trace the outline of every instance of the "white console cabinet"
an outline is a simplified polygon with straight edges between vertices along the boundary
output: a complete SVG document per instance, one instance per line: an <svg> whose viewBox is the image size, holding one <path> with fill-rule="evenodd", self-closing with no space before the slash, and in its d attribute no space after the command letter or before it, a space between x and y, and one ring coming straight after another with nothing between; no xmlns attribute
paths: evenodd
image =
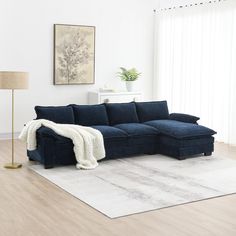
<svg viewBox="0 0 236 236"><path fill-rule="evenodd" d="M122 103L136 101L142 101L142 93L140 92L89 92L88 96L88 100L89 104L93 104L110 103Z"/></svg>

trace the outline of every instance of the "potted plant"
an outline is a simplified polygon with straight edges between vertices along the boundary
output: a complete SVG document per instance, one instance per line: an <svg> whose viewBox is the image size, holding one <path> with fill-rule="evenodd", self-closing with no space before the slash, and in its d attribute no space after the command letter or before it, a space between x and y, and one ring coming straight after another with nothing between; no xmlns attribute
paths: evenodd
<svg viewBox="0 0 236 236"><path fill-rule="evenodd" d="M140 73L134 68L127 70L126 68L120 67L121 72L118 72L118 75L121 80L126 82L126 87L129 92L133 91L133 85L134 81L136 81L141 74L142 73Z"/></svg>

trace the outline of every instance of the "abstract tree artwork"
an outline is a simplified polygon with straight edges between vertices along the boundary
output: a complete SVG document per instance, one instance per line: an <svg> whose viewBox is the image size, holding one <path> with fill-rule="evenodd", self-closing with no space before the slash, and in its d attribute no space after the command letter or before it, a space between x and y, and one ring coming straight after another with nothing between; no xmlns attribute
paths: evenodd
<svg viewBox="0 0 236 236"><path fill-rule="evenodd" d="M93 84L94 82L95 53L95 27L91 26L72 25L68 25L56 24L54 27L54 84L57 85L84 84Z"/></svg>

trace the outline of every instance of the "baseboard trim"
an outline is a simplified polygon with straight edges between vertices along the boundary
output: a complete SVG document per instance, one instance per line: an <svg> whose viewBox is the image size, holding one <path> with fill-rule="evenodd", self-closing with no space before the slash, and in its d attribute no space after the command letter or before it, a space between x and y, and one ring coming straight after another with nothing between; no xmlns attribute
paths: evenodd
<svg viewBox="0 0 236 236"><path fill-rule="evenodd" d="M12 138L12 134L10 133L0 133L0 140L8 140ZM17 139L20 134L20 132L15 132L14 135L15 139Z"/></svg>

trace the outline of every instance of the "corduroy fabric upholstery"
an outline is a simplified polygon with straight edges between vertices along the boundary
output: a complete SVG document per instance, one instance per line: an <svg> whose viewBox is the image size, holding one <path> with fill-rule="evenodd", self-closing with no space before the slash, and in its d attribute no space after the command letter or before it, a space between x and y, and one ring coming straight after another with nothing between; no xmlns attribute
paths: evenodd
<svg viewBox="0 0 236 236"><path fill-rule="evenodd" d="M109 125L108 117L107 114L106 109L104 104L101 104L97 105L71 105L73 109L75 118L75 124L86 126L99 125Z"/></svg>
<svg viewBox="0 0 236 236"><path fill-rule="evenodd" d="M92 128L99 130L102 134L105 140L106 139L123 138L129 137L128 136L128 134L122 130L115 127L107 126L92 126Z"/></svg>
<svg viewBox="0 0 236 236"><path fill-rule="evenodd" d="M113 158L119 158L141 154L161 154L183 159L191 155L201 154L210 155L214 149L214 138L212 137L216 132L206 127L196 124L198 117L182 114L173 114L169 115L167 103L163 101L161 102L130 103L99 105L85 105L81 106L74 105L62 107L36 107L37 118L41 118L51 120L58 123L77 124L90 126L100 131L104 138L104 143L106 154L106 159ZM54 131L46 127L41 127L37 132L37 149L34 151L27 151L28 157L32 160L36 160L43 164L47 168L51 168L58 165L76 164L76 161L73 149L73 144L71 140L56 134Z"/></svg>
<svg viewBox="0 0 236 236"><path fill-rule="evenodd" d="M139 122L137 114L136 109L135 103L131 102L132 103L111 103L106 104L106 107L109 119L110 125L113 125L127 123L137 123Z"/></svg>
<svg viewBox="0 0 236 236"><path fill-rule="evenodd" d="M140 123L141 122L152 121L150 120L168 119L169 117L169 113L167 103L166 101L155 101L151 102L137 102L135 103Z"/></svg>
<svg viewBox="0 0 236 236"><path fill-rule="evenodd" d="M169 119L172 120L180 121L183 122L196 124L197 122L200 118L195 116L190 115L181 113L173 113L169 115Z"/></svg>
<svg viewBox="0 0 236 236"><path fill-rule="evenodd" d="M216 134L216 132L210 129L200 125L187 123L173 120L156 120L154 121L149 121L144 124L149 125L158 129L162 134L179 139L191 138L200 137L210 136Z"/></svg>
<svg viewBox="0 0 236 236"><path fill-rule="evenodd" d="M126 123L128 124L123 124L115 125L114 127L118 128L126 132L128 135L133 136L141 136L156 135L160 133L157 129L147 125L138 123Z"/></svg>
<svg viewBox="0 0 236 236"><path fill-rule="evenodd" d="M35 106L35 110L37 117L37 119L44 119L52 121L56 123L67 124L74 124L74 115L73 110L71 106L56 106L58 107L50 106Z"/></svg>

